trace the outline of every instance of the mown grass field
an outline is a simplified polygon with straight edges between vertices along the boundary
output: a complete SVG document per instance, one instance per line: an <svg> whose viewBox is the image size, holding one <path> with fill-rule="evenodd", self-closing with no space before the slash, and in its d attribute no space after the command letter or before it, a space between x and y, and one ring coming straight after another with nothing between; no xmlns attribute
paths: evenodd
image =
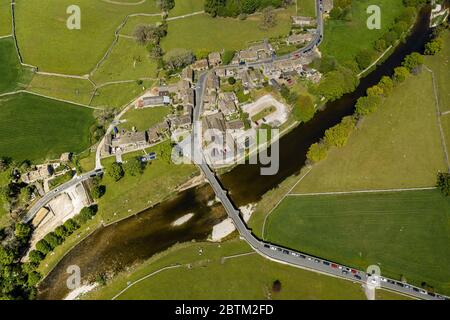
<svg viewBox="0 0 450 320"><path fill-rule="evenodd" d="M400 279L402 274L408 281L419 285L424 281L433 286L440 292L450 293L450 226L450 199L444 197L436 190L387 193L309 196L288 196L268 218L265 232L267 240L338 262L364 269L373 264L378 264L383 274Z"/></svg>
<svg viewBox="0 0 450 320"><path fill-rule="evenodd" d="M450 110L450 66L449 62L450 56L450 31L446 31L442 36L443 42L443 48L441 52L434 56L426 56L425 60L425 64L434 72L436 78L438 89L438 93L440 104L441 112L448 111Z"/></svg>
<svg viewBox="0 0 450 320"><path fill-rule="evenodd" d="M377 111L364 119L359 129L354 131L345 147L331 150L327 158L314 166L311 171L297 186L293 192L299 193L363 190L372 189L404 188L434 186L437 172L446 168L445 160L436 115L431 76L429 72L424 71L419 75L410 77L405 83L401 84Z"/></svg>
<svg viewBox="0 0 450 320"><path fill-rule="evenodd" d="M404 9L403 0L359 0L353 2L352 17L352 21L348 22L333 20L326 21L325 26L324 40L320 48L321 52L327 55L333 56L341 63L351 60L363 49L368 49L372 48L374 41L387 32L394 23L395 18L401 14ZM368 30L366 23L369 16L366 12L368 5L378 5L381 9L381 29Z"/></svg>
<svg viewBox="0 0 450 320"><path fill-rule="evenodd" d="M171 108L162 106L160 107L156 107L140 109L132 109L122 116L122 120L126 120L126 122L120 124L119 127L125 129L130 130L134 127L139 131L147 130L152 126L160 122L171 112Z"/></svg>
<svg viewBox="0 0 450 320"><path fill-rule="evenodd" d="M2 156L8 156L18 161L27 159L37 162L47 159L59 158L61 153L70 151L76 153L81 151L89 146L89 128L94 122L93 111L90 109L39 97L29 94L20 94L0 99L0 148Z"/></svg>
<svg viewBox="0 0 450 320"><path fill-rule="evenodd" d="M312 17L316 16L316 4L315 0L297 0L298 10L297 14L303 16L312 16Z"/></svg>
<svg viewBox="0 0 450 320"><path fill-rule="evenodd" d="M103 56L113 41L115 30L128 14L139 13L160 13L155 0L149 0L139 5L128 6L113 4L101 1L79 0L75 4L81 8L81 30L70 30L65 26L70 14L65 13L69 6L74 4L73 0L49 0L45 1L35 0L17 0L16 5L16 30L19 44L25 62L39 67L43 71L81 75L89 73Z"/></svg>
<svg viewBox="0 0 450 320"><path fill-rule="evenodd" d="M205 1L203 0L183 0L179 1L175 1L175 6L169 13L169 17L179 16L195 12L202 11L204 10L204 5Z"/></svg>
<svg viewBox="0 0 450 320"><path fill-rule="evenodd" d="M158 159L149 164L142 175L133 176L127 175L117 182L116 182L106 173L101 183L106 186L106 194L98 200L99 212L106 224L107 223L141 211L161 201L174 193L175 188L184 183L191 177L195 176L198 172L197 168L192 165L176 165L161 158L160 149L160 145L146 149L147 152L156 151ZM144 154L142 150L137 152L127 154L122 157L124 161L132 157ZM115 157L111 157L101 161L106 168L115 161ZM170 143L170 141L162 143L166 145Z"/></svg>
<svg viewBox="0 0 450 320"><path fill-rule="evenodd" d="M93 86L89 80L70 78L65 78L45 75L35 74L32 79L27 88L27 90L48 96L79 103L87 105L89 102L94 90Z"/></svg>
<svg viewBox="0 0 450 320"><path fill-rule="evenodd" d="M277 13L277 25L267 30L260 29L261 15L253 15L244 20L229 18L213 18L206 14L198 15L173 21L169 21L168 35L161 42L163 48L166 52L176 48L183 48L191 50L195 53L199 53L222 50L222 49L233 50L243 49L251 42L289 34L291 23L291 16L295 11L295 6Z"/></svg>
<svg viewBox="0 0 450 320"><path fill-rule="evenodd" d="M126 83L112 84L99 88L96 93L90 105L97 107L102 108L118 108L122 107L141 94L143 94L146 90L152 86L154 82L149 80L147 80L140 84L136 81L128 82Z"/></svg>
<svg viewBox="0 0 450 320"><path fill-rule="evenodd" d="M250 255L225 260L221 258L252 251L243 241L233 240L221 244L205 243L188 243L177 245L162 253L150 259L138 267L120 275L105 286L87 295L84 299L110 299L127 286L127 282L134 281L161 268L177 263L184 264L190 263L192 267L189 269L185 266L175 269L167 270L148 278L132 287L121 295L118 299L222 299L226 300L245 299L267 299L272 285L275 280L280 280L282 284L281 292L271 295L272 299L345 299L364 300L365 296L360 285L269 261L254 253ZM404 297L385 291L377 291L377 299L404 299ZM203 253L199 256L199 249L203 249Z"/></svg>
<svg viewBox="0 0 450 320"><path fill-rule="evenodd" d="M13 39L10 37L6 38L0 39L0 93L10 92L15 90L22 89L26 86L29 81L31 77L31 72L27 69L21 67L15 48Z"/></svg>
<svg viewBox="0 0 450 320"><path fill-rule="evenodd" d="M145 46L137 44L135 40L126 38L119 38L119 39L109 56L100 66L98 70L93 75L92 79L95 83L100 84L111 81L130 80L136 80L142 78L156 78L157 65L156 62L149 57L149 53Z"/></svg>
<svg viewBox="0 0 450 320"><path fill-rule="evenodd" d="M0 38L1 36L10 35L12 32L12 24L11 5L11 1L9 0L0 0Z"/></svg>

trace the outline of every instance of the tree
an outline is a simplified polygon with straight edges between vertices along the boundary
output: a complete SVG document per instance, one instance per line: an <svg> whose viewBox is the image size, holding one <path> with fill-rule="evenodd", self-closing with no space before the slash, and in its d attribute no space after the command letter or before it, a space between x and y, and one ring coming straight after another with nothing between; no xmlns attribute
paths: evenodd
<svg viewBox="0 0 450 320"><path fill-rule="evenodd" d="M294 108L293 113L297 121L306 122L312 119L313 118L316 111L314 105L313 101L311 97L307 95L299 95L296 102L293 108Z"/></svg>
<svg viewBox="0 0 450 320"><path fill-rule="evenodd" d="M439 172L437 178L437 183L436 185L437 187L445 197L450 195L450 175L449 173L445 173Z"/></svg>
<svg viewBox="0 0 450 320"><path fill-rule="evenodd" d="M102 185L96 185L92 187L91 191L91 195L93 198L94 199L98 199L102 197L105 194L106 190L106 186Z"/></svg>
<svg viewBox="0 0 450 320"><path fill-rule="evenodd" d="M234 77L230 77L228 78L228 82L230 85L234 85L236 83L236 79Z"/></svg>
<svg viewBox="0 0 450 320"><path fill-rule="evenodd" d="M391 78L387 76L383 76L378 85L383 91L383 96L385 97L389 96L392 92L394 85L394 83Z"/></svg>
<svg viewBox="0 0 450 320"><path fill-rule="evenodd" d="M279 293L281 291L282 287L281 282L279 280L275 280L272 285L272 292L275 293Z"/></svg>
<svg viewBox="0 0 450 320"><path fill-rule="evenodd" d="M404 67L398 67L394 69L394 77L396 81L401 82L405 81L409 75L410 73L408 69Z"/></svg>
<svg viewBox="0 0 450 320"><path fill-rule="evenodd" d="M116 182L120 180L124 175L124 171L122 165L119 163L115 162L111 164L107 170L108 173Z"/></svg>
<svg viewBox="0 0 450 320"><path fill-rule="evenodd" d="M33 287L39 282L42 277L37 271L33 271L28 274L28 281L27 279L28 285L29 285Z"/></svg>
<svg viewBox="0 0 450 320"><path fill-rule="evenodd" d="M143 173L143 164L138 157L134 157L130 159L124 164L124 169L126 173L132 176L134 176L139 175Z"/></svg>
<svg viewBox="0 0 450 320"><path fill-rule="evenodd" d="M262 20L260 26L261 29L266 30L273 27L277 24L276 17L275 12L274 14L273 7L268 7L264 8L262 12Z"/></svg>
<svg viewBox="0 0 450 320"><path fill-rule="evenodd" d="M394 44L398 39L398 34L394 31L390 31L386 33L385 33L383 37L387 46L390 46Z"/></svg>
<svg viewBox="0 0 450 320"><path fill-rule="evenodd" d="M365 97L360 97L357 101L355 108L356 109L356 113L360 116L368 115L369 114L375 112L381 103L381 97L379 96L363 96Z"/></svg>
<svg viewBox="0 0 450 320"><path fill-rule="evenodd" d="M15 258L15 253L13 249L6 248L2 246L0 246L0 265L9 265L13 263L16 257Z"/></svg>
<svg viewBox="0 0 450 320"><path fill-rule="evenodd" d="M22 223L17 223L15 226L15 235L18 240L23 241L27 241L31 233L31 228L28 224Z"/></svg>
<svg viewBox="0 0 450 320"><path fill-rule="evenodd" d="M382 52L386 50L387 47L386 42L384 39L379 39L375 41L374 45L374 49L378 51L378 52Z"/></svg>
<svg viewBox="0 0 450 320"><path fill-rule="evenodd" d="M40 251L44 256L48 254L52 249L52 248L45 239L42 239L36 243L36 250Z"/></svg>
<svg viewBox="0 0 450 320"><path fill-rule="evenodd" d="M45 255L41 252L36 250L31 250L28 256L30 261L34 263L39 263L44 259Z"/></svg>
<svg viewBox="0 0 450 320"><path fill-rule="evenodd" d="M367 89L367 96L381 96L385 93L384 92L383 88L379 85L375 85Z"/></svg>
<svg viewBox="0 0 450 320"><path fill-rule="evenodd" d="M350 116L344 118L341 123L338 124L333 127L326 130L324 139L326 144L329 146L341 147L347 144L348 138L355 127L356 123L356 119Z"/></svg>
<svg viewBox="0 0 450 320"><path fill-rule="evenodd" d="M310 146L310 147L307 153L307 159L312 162L316 163L326 158L328 149L326 145L322 143L315 143Z"/></svg>
<svg viewBox="0 0 450 320"><path fill-rule="evenodd" d="M171 50L166 54L164 58L164 62L167 68L171 70L175 70L183 68L183 67L191 64L195 61L195 57L193 53L191 51L184 49L175 49Z"/></svg>
<svg viewBox="0 0 450 320"><path fill-rule="evenodd" d="M225 5L225 0L205 0L205 4L204 6L205 12L209 13L211 16L216 17L219 11L219 9Z"/></svg>
<svg viewBox="0 0 450 320"><path fill-rule="evenodd" d="M68 219L64 224L64 226L69 234L71 234L79 228L79 225L72 219Z"/></svg>
<svg viewBox="0 0 450 320"><path fill-rule="evenodd" d="M98 210L98 209L97 205L92 205L88 207L84 207L80 212L75 218L76 222L81 225L85 223L93 217L94 217Z"/></svg>
<svg viewBox="0 0 450 320"><path fill-rule="evenodd" d="M49 232L44 238L44 240L48 243L52 250L58 246L64 241L53 232Z"/></svg>
<svg viewBox="0 0 450 320"><path fill-rule="evenodd" d="M54 232L56 235L62 239L65 239L68 235L69 237L70 233L64 225L61 225L57 227Z"/></svg>
<svg viewBox="0 0 450 320"><path fill-rule="evenodd" d="M424 57L420 54L416 52L413 52L413 53L405 57L404 61L402 62L402 66L406 68L411 72L411 71L424 63Z"/></svg>
<svg viewBox="0 0 450 320"><path fill-rule="evenodd" d="M363 70L370 66L371 62L372 63L374 56L374 52L368 49L364 49L359 52L356 57L356 60L360 69Z"/></svg>
<svg viewBox="0 0 450 320"><path fill-rule="evenodd" d="M441 39L439 38L438 38L428 42L425 46L425 52L423 52L427 55L434 55L440 52L442 49L443 44Z"/></svg>
<svg viewBox="0 0 450 320"><path fill-rule="evenodd" d="M162 11L168 11L174 8L175 4L175 0L159 0L159 5Z"/></svg>

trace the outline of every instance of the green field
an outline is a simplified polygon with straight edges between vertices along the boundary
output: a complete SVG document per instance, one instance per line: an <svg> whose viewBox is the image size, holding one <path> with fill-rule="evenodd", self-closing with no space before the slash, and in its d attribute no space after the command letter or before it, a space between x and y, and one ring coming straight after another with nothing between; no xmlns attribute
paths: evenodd
<svg viewBox="0 0 450 320"><path fill-rule="evenodd" d="M0 149L2 155L9 156L19 161L26 159L38 162L48 158L52 159L59 158L61 153L70 151L76 153L81 151L89 146L89 128L94 122L94 118L90 109L39 97L29 94L18 94L0 99Z"/></svg>
<svg viewBox="0 0 450 320"><path fill-rule="evenodd" d="M94 74L92 79L97 85L106 82L122 80L136 80L142 78L152 78L156 77L157 65L154 60L150 59L149 54L145 46L137 44L135 40L126 38L119 38L119 39L109 56L101 65L98 70Z"/></svg>
<svg viewBox="0 0 450 320"><path fill-rule="evenodd" d="M348 22L333 20L328 20L325 25L324 40L320 47L323 54L333 56L341 63L351 60L363 49L372 48L374 41L387 32L393 24L396 17L400 15L404 8L402 0L360 0L353 1L352 14L352 21ZM381 18L381 29L369 30L366 25L366 21L369 16L366 12L368 5L379 5L382 13Z"/></svg>
<svg viewBox="0 0 450 320"><path fill-rule="evenodd" d="M171 107L156 107L140 109L132 109L122 116L122 120L126 120L126 122L120 124L119 127L125 129L130 130L134 127L139 131L147 130L154 125L162 121L171 111Z"/></svg>
<svg viewBox="0 0 450 320"><path fill-rule="evenodd" d="M171 11L170 9L169 15L170 17L179 16L195 12L202 11L204 10L204 5L205 1L203 0L183 0L179 1L175 1L175 6Z"/></svg>
<svg viewBox="0 0 450 320"><path fill-rule="evenodd" d="M435 75L438 87L438 94L440 102L440 106L441 112L446 111L450 111L450 66L449 62L450 52L450 31L446 31L442 36L443 42L443 50L435 56L426 56L425 63L430 69L432 69Z"/></svg>
<svg viewBox="0 0 450 320"><path fill-rule="evenodd" d="M348 265L364 269L373 264L378 264L381 268L382 274L397 278L405 276L408 281L420 285L423 280L445 294L450 293L450 223L450 199L443 197L438 190L386 193L309 196L288 196L268 218L265 232L267 240Z"/></svg>
<svg viewBox="0 0 450 320"><path fill-rule="evenodd" d="M65 78L45 75L35 74L32 79L27 88L27 90L48 96L70 101L87 105L89 102L94 90L93 86L89 80L70 78Z"/></svg>
<svg viewBox="0 0 450 320"><path fill-rule="evenodd" d="M234 50L245 48L251 42L288 34L291 26L291 17L296 7L281 11L277 15L277 25L269 30L263 30L259 27L261 18L261 15L257 15L251 16L244 20L229 18L213 18L206 14L198 15L173 21L169 21L168 35L162 41L162 47L166 52L176 48L183 48L191 50L195 53L198 53L223 50L221 49Z"/></svg>
<svg viewBox="0 0 450 320"><path fill-rule="evenodd" d="M106 108L120 108L141 94L143 94L146 90L152 86L154 82L148 80L139 85L137 81L128 82L126 83L112 84L99 88L96 93L91 103L91 105L95 107Z"/></svg>
<svg viewBox="0 0 450 320"><path fill-rule="evenodd" d="M316 1L314 0L297 0L298 10L297 14L303 16L316 16Z"/></svg>
<svg viewBox="0 0 450 320"><path fill-rule="evenodd" d="M430 72L423 71L419 76L411 76L405 83L401 84L377 111L364 119L359 129L352 133L346 146L339 149L332 149L329 153L327 158L314 166L311 171L295 189L294 193L342 191L372 189L402 188L434 186L437 172L446 168L436 116Z"/></svg>
<svg viewBox="0 0 450 320"><path fill-rule="evenodd" d="M31 77L31 72L27 69L22 68L19 61L15 48L13 38L5 38L0 40L0 93L10 92L15 90L22 89L26 86L29 81Z"/></svg>
<svg viewBox="0 0 450 320"><path fill-rule="evenodd" d="M161 158L160 149L161 145L167 145L171 142L165 142L157 146L146 149L147 152L154 151L157 153L158 159L154 161L147 167L142 175L134 176L127 175L118 182L114 182L112 178L106 173L101 183L106 184L106 193L98 202L100 214L106 223L141 211L161 201L174 193L177 186L185 182L191 177L199 173L194 165L175 165ZM143 155L143 151L127 154L122 157L124 161L134 156ZM107 168L109 164L116 160L113 156L102 161L102 164Z"/></svg>
<svg viewBox="0 0 450 320"><path fill-rule="evenodd" d="M124 27L121 29L120 34L123 35L130 36L134 36L134 32L137 26L142 25L147 25L151 24L152 25L162 21L161 16L132 16L134 17L130 17Z"/></svg>
<svg viewBox="0 0 450 320"><path fill-rule="evenodd" d="M85 299L110 299L127 286L127 282L134 281L164 267L179 263L184 265L177 269L167 270L140 282L123 293L118 299L222 299L226 300L245 299L257 299L264 300L268 298L273 281L280 280L282 284L282 291L271 295L271 299L341 299L364 300L365 296L360 285L269 261L254 253L250 255L224 260L221 258L252 251L243 241L233 240L221 244L205 243L188 243L177 245L163 253L150 259L140 266L119 276L105 286L89 294ZM405 297L384 291L377 291L377 299L404 299ZM191 266L190 270L185 266L188 262ZM199 249L203 249L203 253L199 256Z"/></svg>
<svg viewBox="0 0 450 320"><path fill-rule="evenodd" d="M16 31L20 48L26 63L38 66L41 71L54 72L79 75L88 74L102 57L113 42L115 31L128 14L139 13L160 13L155 0L149 0L139 5L128 6L113 4L101 1L81 0L74 1L70 0L48 0L44 2L40 0L16 0ZM69 16L66 12L67 8L75 3L81 10L81 30L69 30L66 26L66 22Z"/></svg>
<svg viewBox="0 0 450 320"><path fill-rule="evenodd" d="M12 21L11 8L11 0L0 0L0 38L1 36L10 35L12 32L12 24L11 19Z"/></svg>

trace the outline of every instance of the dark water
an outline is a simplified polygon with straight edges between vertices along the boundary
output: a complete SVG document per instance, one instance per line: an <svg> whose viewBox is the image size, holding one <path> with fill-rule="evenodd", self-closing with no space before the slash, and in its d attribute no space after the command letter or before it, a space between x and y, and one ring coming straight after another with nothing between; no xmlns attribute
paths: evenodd
<svg viewBox="0 0 450 320"><path fill-rule="evenodd" d="M324 136L324 132L329 128L339 123L343 117L354 114L354 106L358 98L366 94L368 88L378 83L383 76L391 76L395 67L400 65L405 56L415 51L422 52L430 35L429 22L429 9L425 9L419 14L419 19L411 33L404 43L400 44L392 54L379 66L367 76L363 78L355 91L333 102L327 103L325 109L317 113L313 119L306 123L300 125L288 134L280 139L280 170L275 176L260 176L260 165L240 165L228 173L219 178L225 189L229 190L234 203L239 206L260 200L263 194L279 185L283 180L292 175L297 174L304 165L306 160L306 154L311 144L317 142Z"/></svg>
<svg viewBox="0 0 450 320"><path fill-rule="evenodd" d="M220 203L209 207L207 203L215 199L215 195L208 184L200 187L187 190L181 193L177 197L151 209L107 227L99 229L69 252L42 283L39 288L39 299L63 299L69 291L66 285L66 281L69 275L66 271L69 265L76 265L80 267L82 279L92 281L98 275L104 273L116 273L132 265L147 259L156 253L163 251L178 242L185 242L193 240L205 240L212 231L212 227L224 219L226 214ZM194 213L193 217L182 226L172 227L171 223L188 213Z"/></svg>
<svg viewBox="0 0 450 320"><path fill-rule="evenodd" d="M226 216L221 205L207 206L207 202L215 198L212 190L208 185L185 191L172 200L108 227L98 230L70 251L40 285L39 299L61 299L69 292L66 286L67 266L78 265L81 269L83 280L92 280L96 275L107 272L117 272L146 259L178 242L184 242L192 240L204 240L212 232L212 226L220 221ZM326 105L325 109L317 113L311 121L296 128L280 140L280 169L277 175L261 177L259 165L241 165L221 177L221 182L229 192L235 204L239 206L258 201L264 193L275 187L288 177L299 172L305 163L307 151L310 145L318 141L323 137L325 130L340 122L342 118L353 113L356 100L365 93L368 88L378 83L383 75L391 76L394 68L400 65L405 56L415 51L421 51L429 36L429 9L422 11L418 21L405 43L399 45L391 56L366 77L362 79L360 84L354 92ZM174 228L170 226L173 221L191 212L195 213L194 217L182 226Z"/></svg>

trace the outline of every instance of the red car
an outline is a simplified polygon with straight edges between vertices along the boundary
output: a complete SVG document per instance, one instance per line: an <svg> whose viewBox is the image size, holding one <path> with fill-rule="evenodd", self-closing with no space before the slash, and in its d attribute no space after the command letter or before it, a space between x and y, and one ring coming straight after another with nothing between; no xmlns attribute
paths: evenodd
<svg viewBox="0 0 450 320"><path fill-rule="evenodd" d="M337 268L337 265L333 263L331 265L332 268Z"/></svg>
<svg viewBox="0 0 450 320"><path fill-rule="evenodd" d="M351 271L354 275L355 274L358 272L354 269L351 269Z"/></svg>

